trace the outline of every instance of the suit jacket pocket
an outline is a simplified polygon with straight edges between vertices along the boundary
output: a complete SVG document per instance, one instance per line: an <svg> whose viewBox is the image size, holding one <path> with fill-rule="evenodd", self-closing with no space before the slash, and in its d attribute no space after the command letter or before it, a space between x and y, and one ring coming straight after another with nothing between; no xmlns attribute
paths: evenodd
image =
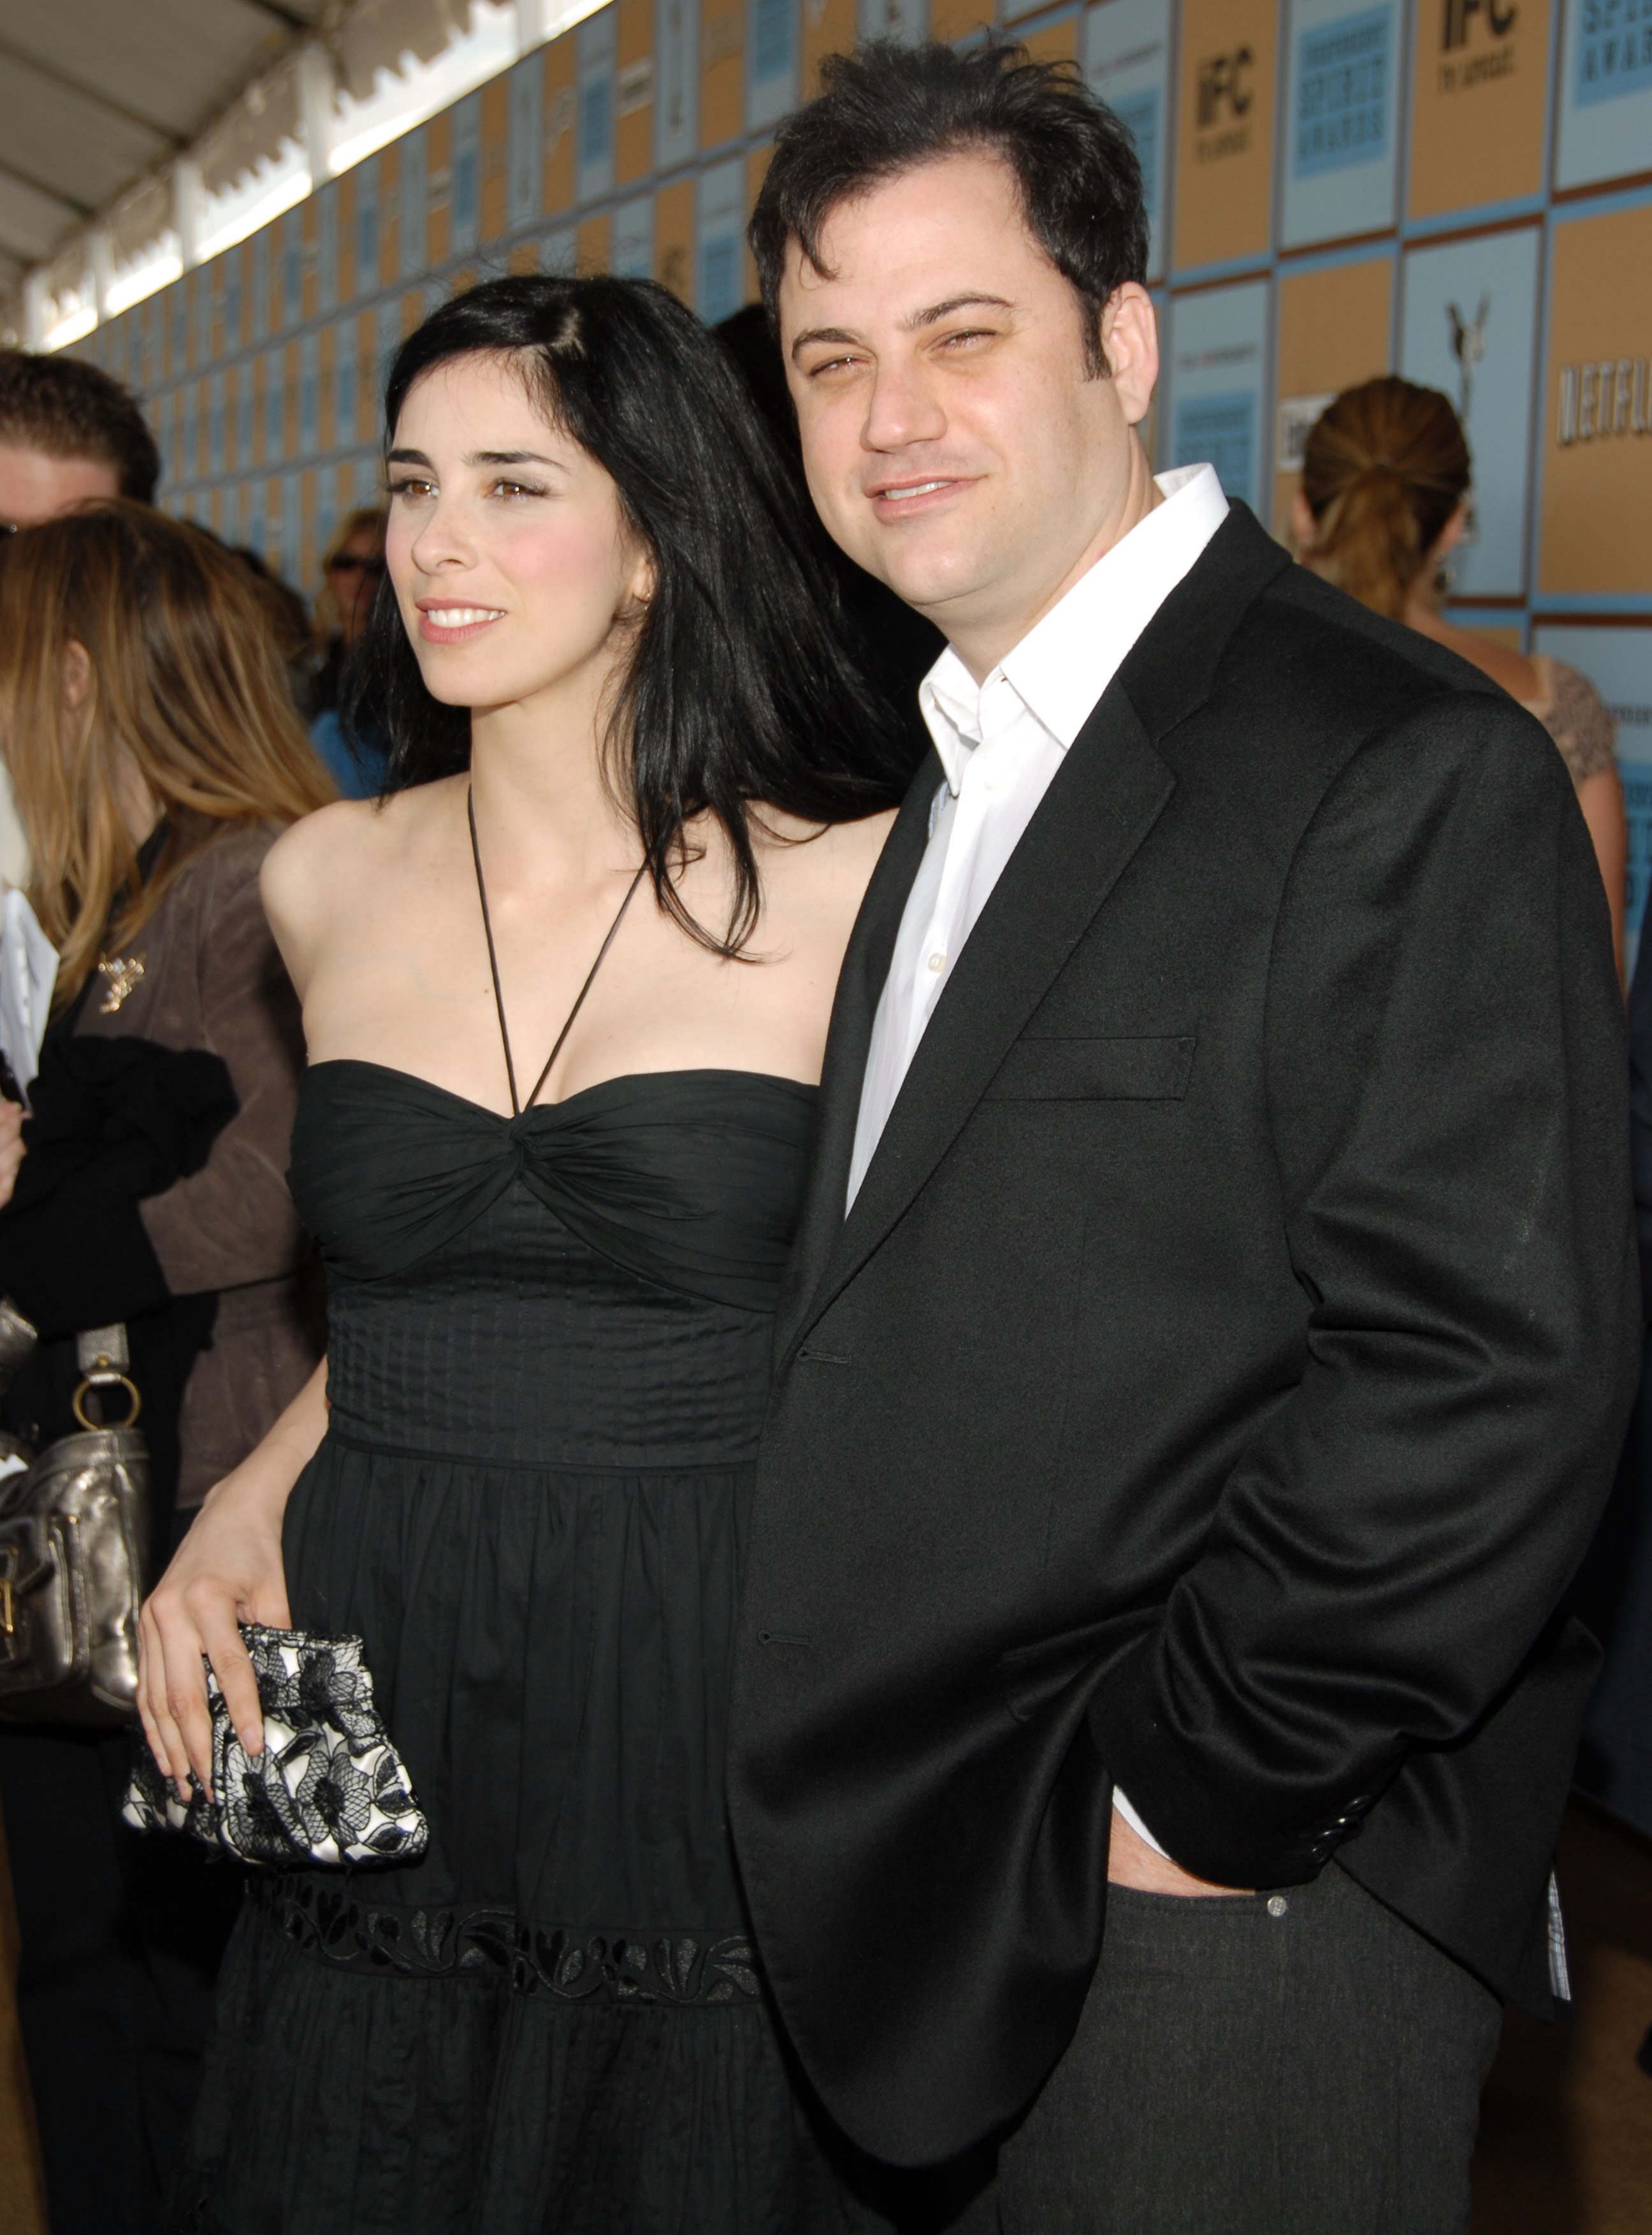
<svg viewBox="0 0 1652 2235"><path fill-rule="evenodd" d="M1013 1045L987 1091L987 1098L1039 1100L1127 1099L1154 1100L1180 1099L1186 1094L1196 1045L1195 1035L1144 1038L1024 1038Z"/></svg>

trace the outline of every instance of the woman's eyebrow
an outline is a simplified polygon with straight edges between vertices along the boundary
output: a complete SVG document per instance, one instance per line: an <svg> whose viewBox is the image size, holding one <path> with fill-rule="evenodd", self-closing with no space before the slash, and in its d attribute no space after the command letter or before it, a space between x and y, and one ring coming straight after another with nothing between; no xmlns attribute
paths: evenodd
<svg viewBox="0 0 1652 2235"><path fill-rule="evenodd" d="M489 450L469 453L461 461L466 467L502 466L531 463L554 469L563 467L563 462L528 449ZM432 462L426 454L416 449L394 449L387 454L387 463L429 468Z"/></svg>

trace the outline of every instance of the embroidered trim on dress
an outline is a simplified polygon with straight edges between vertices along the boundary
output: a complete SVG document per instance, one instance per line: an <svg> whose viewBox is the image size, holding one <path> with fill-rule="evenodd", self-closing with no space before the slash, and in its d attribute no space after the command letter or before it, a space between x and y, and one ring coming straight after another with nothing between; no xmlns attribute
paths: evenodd
<svg viewBox="0 0 1652 2235"><path fill-rule="evenodd" d="M708 1941L696 1935L641 1931L577 1935L565 1928L520 1924L508 1908L384 1910L371 1908L325 1881L285 1877L248 1884L246 1897L294 1945L338 1968L374 1976L390 1971L431 1978L491 1970L505 1972L514 1991L564 2001L687 2006L732 2004L760 2000L764 1989L751 1937L742 1931Z"/></svg>

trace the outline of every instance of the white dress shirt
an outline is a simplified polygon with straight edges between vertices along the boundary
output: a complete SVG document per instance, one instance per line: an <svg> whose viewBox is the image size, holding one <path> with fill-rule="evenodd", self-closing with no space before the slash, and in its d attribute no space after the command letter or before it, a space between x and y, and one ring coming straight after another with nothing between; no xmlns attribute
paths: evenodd
<svg viewBox="0 0 1652 2235"><path fill-rule="evenodd" d="M1196 463L1156 477L1164 501L1096 562L978 686L954 650L947 649L921 685L920 704L946 776L931 809L928 845L908 899L875 1020L862 1087L845 1207L853 1205L927 1026L967 939L1068 750L1113 678L1164 601L1194 566L1228 513L1228 503L1212 467ZM1150 1845L1158 1845L1121 1792L1114 1805Z"/></svg>

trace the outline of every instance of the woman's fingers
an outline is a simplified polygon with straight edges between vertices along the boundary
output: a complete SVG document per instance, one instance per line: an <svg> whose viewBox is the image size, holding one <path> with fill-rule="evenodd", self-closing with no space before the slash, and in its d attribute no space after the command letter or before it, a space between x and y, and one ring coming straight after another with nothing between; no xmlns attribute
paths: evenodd
<svg viewBox="0 0 1652 2235"><path fill-rule="evenodd" d="M206 1647L198 1618L181 1595L167 1596L158 1592L150 1603L161 1638L162 1701L157 1720L170 1737L174 1754L181 1750L187 1769L192 1770L202 1786L210 1790L212 1780L212 1726L201 1656Z"/></svg>
<svg viewBox="0 0 1652 2235"><path fill-rule="evenodd" d="M198 1618L203 1646L222 1692L229 1718L247 1754L260 1754L264 1743L263 1715L252 1665L243 1642L233 1606L220 1596L215 1594L210 1604L202 1604Z"/></svg>
<svg viewBox="0 0 1652 2235"><path fill-rule="evenodd" d="M167 1696L165 1647L150 1602L146 1603L140 1615L141 1646L139 1711L144 1731L157 1763L173 1782L181 1799L188 1800L189 1756L187 1744L168 1705Z"/></svg>

